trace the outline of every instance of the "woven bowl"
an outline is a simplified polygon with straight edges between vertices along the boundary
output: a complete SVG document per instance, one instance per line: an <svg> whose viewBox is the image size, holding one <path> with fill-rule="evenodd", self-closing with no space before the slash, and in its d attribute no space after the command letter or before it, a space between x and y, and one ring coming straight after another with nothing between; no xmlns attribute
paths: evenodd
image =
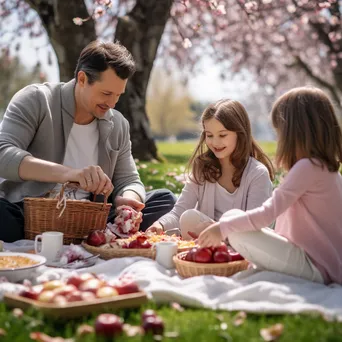
<svg viewBox="0 0 342 342"><path fill-rule="evenodd" d="M186 254L188 252L181 252L174 256L173 259L178 273L181 277L186 278L198 276L203 275L210 275L223 276L227 277L232 275L243 270L247 269L248 265L248 261L244 260L230 262L224 263L199 263L182 260L182 259Z"/></svg>

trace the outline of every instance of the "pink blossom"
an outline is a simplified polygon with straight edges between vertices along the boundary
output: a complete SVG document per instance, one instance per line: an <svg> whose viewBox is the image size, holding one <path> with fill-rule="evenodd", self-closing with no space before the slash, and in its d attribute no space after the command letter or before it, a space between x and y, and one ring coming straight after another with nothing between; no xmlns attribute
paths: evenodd
<svg viewBox="0 0 342 342"><path fill-rule="evenodd" d="M83 25L83 19L78 17L74 18L73 17L73 21L75 25L79 26Z"/></svg>
<svg viewBox="0 0 342 342"><path fill-rule="evenodd" d="M186 38L184 39L182 44L185 49L191 48L192 44L193 43L189 40L191 39Z"/></svg>

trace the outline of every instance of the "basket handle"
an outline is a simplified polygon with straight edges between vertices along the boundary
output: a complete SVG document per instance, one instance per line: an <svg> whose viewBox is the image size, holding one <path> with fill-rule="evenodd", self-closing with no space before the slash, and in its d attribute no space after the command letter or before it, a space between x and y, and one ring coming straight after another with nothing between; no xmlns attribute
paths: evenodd
<svg viewBox="0 0 342 342"><path fill-rule="evenodd" d="M77 182L71 182L67 181L69 182L64 183L61 188L59 196L60 201L64 196L64 193L67 186L71 186L74 187L79 188L80 184ZM105 194L104 196L103 209L105 209L108 200L109 194ZM96 198L96 195L94 195L94 202Z"/></svg>

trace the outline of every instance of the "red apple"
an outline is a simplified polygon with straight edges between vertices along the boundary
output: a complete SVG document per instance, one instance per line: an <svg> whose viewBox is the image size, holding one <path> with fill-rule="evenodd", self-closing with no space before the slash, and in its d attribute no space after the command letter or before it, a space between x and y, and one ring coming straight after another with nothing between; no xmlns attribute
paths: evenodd
<svg viewBox="0 0 342 342"><path fill-rule="evenodd" d="M147 249L152 247L151 243L148 241L143 242L140 246L140 248L144 248Z"/></svg>
<svg viewBox="0 0 342 342"><path fill-rule="evenodd" d="M164 329L164 324L161 318L157 316L155 317L149 317L145 319L142 325L142 326L146 334L148 333L152 333L154 335L163 335Z"/></svg>
<svg viewBox="0 0 342 342"><path fill-rule="evenodd" d="M110 286L106 286L99 288L96 292L96 297L99 298L104 298L113 297L118 295L118 293L116 289Z"/></svg>
<svg viewBox="0 0 342 342"><path fill-rule="evenodd" d="M227 245L223 244L222 245L215 247L213 253L218 252L216 251L228 252L228 250Z"/></svg>
<svg viewBox="0 0 342 342"><path fill-rule="evenodd" d="M106 337L113 337L113 336L121 334L123 331L123 322L121 318L116 315L107 313L103 313L105 314L101 314L96 318L95 325L95 331L97 335L100 335Z"/></svg>
<svg viewBox="0 0 342 342"><path fill-rule="evenodd" d="M56 295L54 298L53 296L52 303L58 304L59 306L63 306L67 304L68 302L65 296L61 295Z"/></svg>
<svg viewBox="0 0 342 342"><path fill-rule="evenodd" d="M56 294L56 295L60 295L65 296L70 293L77 291L77 287L73 285L69 284L56 288L58 289L56 289L54 290Z"/></svg>
<svg viewBox="0 0 342 342"><path fill-rule="evenodd" d="M70 302L82 301L83 299L82 292L80 291L75 291L72 293L70 293L65 296L67 301Z"/></svg>
<svg viewBox="0 0 342 342"><path fill-rule="evenodd" d="M222 263L231 261L230 256L228 252L229 251L223 251L217 250L213 255L213 261L216 263Z"/></svg>
<svg viewBox="0 0 342 342"><path fill-rule="evenodd" d="M147 236L143 235L141 235L137 237L136 240L138 244L138 245L142 245L147 239Z"/></svg>
<svg viewBox="0 0 342 342"><path fill-rule="evenodd" d="M96 299L96 295L92 292L88 291L83 291L85 292L81 292L81 294L82 300L87 301L92 301Z"/></svg>
<svg viewBox="0 0 342 342"><path fill-rule="evenodd" d="M114 287L117 291L119 295L120 295L139 292L140 290L137 284L132 280L124 280L114 285Z"/></svg>
<svg viewBox="0 0 342 342"><path fill-rule="evenodd" d="M53 290L46 290L41 292L38 297L38 301L39 301L43 302L48 303L52 302L56 294L55 293Z"/></svg>
<svg viewBox="0 0 342 342"><path fill-rule="evenodd" d="M68 278L66 283L69 285L73 285L77 288L78 288L80 284L84 281L79 275L74 275Z"/></svg>
<svg viewBox="0 0 342 342"><path fill-rule="evenodd" d="M129 243L128 248L131 249L135 249L140 247L137 241L138 240L133 240Z"/></svg>
<svg viewBox="0 0 342 342"><path fill-rule="evenodd" d="M199 248L194 247L196 248L193 248L189 251L188 252L185 257L185 260L188 261L189 261L193 262L194 260L194 256L196 253L198 249Z"/></svg>
<svg viewBox="0 0 342 342"><path fill-rule="evenodd" d="M200 263L210 263L212 260L212 253L210 249L208 248L198 248L196 252L194 253L193 258L194 261Z"/></svg>
<svg viewBox="0 0 342 342"><path fill-rule="evenodd" d="M147 318L151 317L155 318L157 316L154 310L148 309L149 310L145 310L142 314L142 322L144 322Z"/></svg>
<svg viewBox="0 0 342 342"><path fill-rule="evenodd" d="M30 299L37 300L39 296L40 292L34 290L34 288L26 288L28 289L24 289L18 294L21 296Z"/></svg>
<svg viewBox="0 0 342 342"><path fill-rule="evenodd" d="M235 261L244 260L244 258L237 252L233 251L229 251L230 258L231 260L229 261Z"/></svg>
<svg viewBox="0 0 342 342"><path fill-rule="evenodd" d="M88 245L95 246L100 246L106 243L106 236L104 232L100 230L94 230L89 233L86 241Z"/></svg>
<svg viewBox="0 0 342 342"><path fill-rule="evenodd" d="M58 288L64 286L64 282L63 282L60 280L50 280L52 281L48 281L44 283L43 282L43 286L44 290L53 290Z"/></svg>
<svg viewBox="0 0 342 342"><path fill-rule="evenodd" d="M97 279L97 278L94 274L90 273L81 273L83 274L72 276L74 277L69 278L67 282L68 284L72 284L79 288L82 283L91 279ZM70 282L69 280L70 278Z"/></svg>
<svg viewBox="0 0 342 342"><path fill-rule="evenodd" d="M95 293L96 293L98 289L102 287L104 284L104 282L99 279L94 278L85 281L80 284L79 289L81 291L89 291Z"/></svg>

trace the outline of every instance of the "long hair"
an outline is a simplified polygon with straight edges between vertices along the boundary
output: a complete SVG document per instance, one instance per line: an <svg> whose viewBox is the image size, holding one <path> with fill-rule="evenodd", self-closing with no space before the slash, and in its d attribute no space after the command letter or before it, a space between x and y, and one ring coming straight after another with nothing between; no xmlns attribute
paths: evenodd
<svg viewBox="0 0 342 342"><path fill-rule="evenodd" d="M314 159L318 160L322 167L325 165L330 172L338 171L342 158L342 139L341 128L338 121L332 104L329 98L322 90L312 87L300 87L291 90L280 97L273 106L271 114L273 124L278 136L278 140L276 156L276 164L288 170L301 158L308 158L314 163Z"/></svg>
<svg viewBox="0 0 342 342"><path fill-rule="evenodd" d="M271 179L274 180L274 171L273 166L270 160L258 145L252 137L250 121L247 113L244 107L237 101L226 99L217 102L208 106L202 114L201 119L203 129L197 146L188 164L188 170L191 170L191 178L198 184L203 184L206 180L213 183L218 181L222 174L221 164L213 152L206 146L205 141L204 123L208 120L214 118L220 122L226 129L237 133L237 143L235 148L230 157L230 161L235 169L232 180L234 186L239 188L243 172L248 162L249 157L253 157L262 163L267 167Z"/></svg>

